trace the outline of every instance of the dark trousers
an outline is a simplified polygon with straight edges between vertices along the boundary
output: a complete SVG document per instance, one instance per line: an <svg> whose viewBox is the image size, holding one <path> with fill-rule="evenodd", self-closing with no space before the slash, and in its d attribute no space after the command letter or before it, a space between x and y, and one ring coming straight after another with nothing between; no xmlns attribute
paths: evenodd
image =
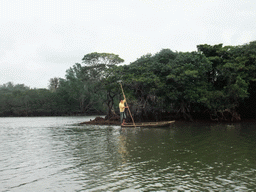
<svg viewBox="0 0 256 192"><path fill-rule="evenodd" d="M126 115L125 112L120 112L120 119L121 123L123 123L123 119L126 119Z"/></svg>

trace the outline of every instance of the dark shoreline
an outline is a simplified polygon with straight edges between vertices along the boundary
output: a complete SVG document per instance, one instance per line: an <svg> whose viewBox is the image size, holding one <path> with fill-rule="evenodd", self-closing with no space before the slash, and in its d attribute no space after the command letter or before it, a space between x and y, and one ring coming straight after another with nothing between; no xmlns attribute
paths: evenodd
<svg viewBox="0 0 256 192"><path fill-rule="evenodd" d="M85 121L78 124L81 125L87 125L85 124L92 125L119 125L121 124L119 118L119 116L114 117L116 118L106 119L106 114L68 114L64 115L52 115L46 116L48 115L29 116L0 116L0 118L15 117L66 117L77 116L81 117L84 116L86 117L91 116L95 116L95 119L91 119L90 121ZM195 119L192 121L181 119L167 119L170 120L174 120L177 122L191 123L191 122L195 123L199 123L218 124L234 124L250 122L255 122L256 124L256 119L249 118L245 118L238 121L215 121L208 119Z"/></svg>
<svg viewBox="0 0 256 192"><path fill-rule="evenodd" d="M236 124L250 122L256 122L256 119L246 119L238 121L221 121L203 120L199 120L189 121L180 119L178 120L174 120L177 122L192 123L190 122L196 123L200 123L217 124ZM96 118L92 120L79 123L81 125L119 125L121 124L119 120L115 119L116 120L107 120L101 117L96 117Z"/></svg>
<svg viewBox="0 0 256 192"><path fill-rule="evenodd" d="M93 125L119 125L121 124L120 121L115 119L116 120L107 120L101 117L96 117L96 118L92 120L79 123L81 125L86 125L84 124Z"/></svg>

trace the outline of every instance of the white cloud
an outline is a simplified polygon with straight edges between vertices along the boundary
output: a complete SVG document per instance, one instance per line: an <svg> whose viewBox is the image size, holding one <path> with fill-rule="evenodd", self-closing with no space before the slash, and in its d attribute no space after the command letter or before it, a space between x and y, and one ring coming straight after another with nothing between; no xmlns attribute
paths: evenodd
<svg viewBox="0 0 256 192"><path fill-rule="evenodd" d="M256 32L254 31L242 31L236 41L237 46L238 45L242 45L251 41L255 40L256 34Z"/></svg>
<svg viewBox="0 0 256 192"><path fill-rule="evenodd" d="M230 44L231 43L234 36L236 32L234 29L224 29L222 33L222 42L224 42L226 44Z"/></svg>
<svg viewBox="0 0 256 192"><path fill-rule="evenodd" d="M105 52L117 54L124 59L127 64L148 53L154 54L164 48L169 48L174 51L195 51L198 44L209 44L240 45L256 39L256 21L256 2L248 1L218 0L183 0L179 1L159 0L133 0L129 1L109 0L79 0L75 1L65 0L53 0L49 1L41 0L34 1L30 0L19 1L15 0L8 1L0 1L0 85L9 81L16 83L22 83L32 87L46 87L50 78L55 77L64 77L66 70L74 64L81 61L84 55L93 52Z"/></svg>

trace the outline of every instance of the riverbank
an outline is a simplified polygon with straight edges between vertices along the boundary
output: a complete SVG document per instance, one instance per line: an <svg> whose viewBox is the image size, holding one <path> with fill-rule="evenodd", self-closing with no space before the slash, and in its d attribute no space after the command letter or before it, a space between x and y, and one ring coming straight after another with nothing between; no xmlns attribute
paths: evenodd
<svg viewBox="0 0 256 192"><path fill-rule="evenodd" d="M107 120L101 117L96 117L95 119L88 121L80 123L80 125L88 124L89 125L120 125L119 117L118 119L116 118L112 118L109 120Z"/></svg>
<svg viewBox="0 0 256 192"><path fill-rule="evenodd" d="M94 119L90 119L90 121L87 121L79 123L81 125L87 125L85 124L92 125L120 125L120 121L119 116L118 116L108 119L110 120L101 117L97 117ZM180 120L176 120L176 122L198 123L204 123L217 124L221 123L222 124L228 124L232 123L233 124L245 122L256 122L256 119L243 119L240 121L236 121L232 122L228 121L221 121L203 120L198 120L190 121L179 119Z"/></svg>

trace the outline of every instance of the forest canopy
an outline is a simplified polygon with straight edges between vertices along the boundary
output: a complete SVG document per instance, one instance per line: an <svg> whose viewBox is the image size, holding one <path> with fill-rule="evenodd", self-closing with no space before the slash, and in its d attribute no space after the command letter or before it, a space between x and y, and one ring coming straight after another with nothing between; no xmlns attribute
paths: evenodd
<svg viewBox="0 0 256 192"><path fill-rule="evenodd" d="M214 45L203 44L197 46L197 51L189 52L174 52L169 49L163 49L154 55L150 54L143 55L135 61L125 65L123 59L112 53L90 53L82 57L81 63L76 63L66 71L65 78L60 78L54 77L49 80L49 89L32 89L22 84L15 85L9 82L0 86L0 116L39 116L76 115L105 115L109 118L114 115L119 113L118 103L123 97L118 81L122 80L122 84L130 109L135 121L152 121L176 119L184 119L188 120L199 119L208 119L220 121L235 121L247 118L256 118L256 40L247 44L236 46L223 46L222 44Z"/></svg>

